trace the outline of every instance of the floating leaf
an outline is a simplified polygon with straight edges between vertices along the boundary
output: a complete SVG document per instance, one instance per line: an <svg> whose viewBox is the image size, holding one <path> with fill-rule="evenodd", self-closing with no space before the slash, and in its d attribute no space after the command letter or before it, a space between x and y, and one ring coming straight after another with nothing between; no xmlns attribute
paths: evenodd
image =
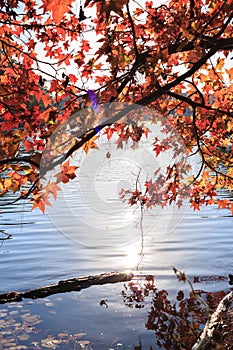
<svg viewBox="0 0 233 350"><path fill-rule="evenodd" d="M18 339L24 341L28 340L29 339L29 335L25 333L24 334L18 335L17 336Z"/></svg>

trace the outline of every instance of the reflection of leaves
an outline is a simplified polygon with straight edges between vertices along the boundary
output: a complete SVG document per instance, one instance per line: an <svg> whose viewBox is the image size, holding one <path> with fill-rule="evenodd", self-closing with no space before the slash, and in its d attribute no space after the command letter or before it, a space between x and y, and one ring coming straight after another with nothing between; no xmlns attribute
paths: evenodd
<svg viewBox="0 0 233 350"><path fill-rule="evenodd" d="M208 315L202 302L195 297L198 295L208 304L211 309L215 309L220 301L227 293L223 291L213 293L209 292L199 291L191 292L189 297L185 297L183 290L178 291L175 301L170 301L167 290L159 290L155 288L153 276L148 276L146 281L132 281L125 285L125 289L122 294L125 305L132 308L143 308L145 305L146 297L149 296L152 303L145 326L149 330L153 330L156 336L156 340L158 348L165 349L183 349L190 350L198 338L208 318ZM229 326L225 329L223 324L222 328L215 333L215 340L219 343L224 340L224 347L218 349L232 349L225 344L233 344L229 339L233 338L231 334L232 322L230 326L229 317L225 317L225 325ZM212 344L210 349L215 349L215 345ZM201 277L195 277L195 279L201 280ZM184 279L183 273L179 278ZM204 281L207 281L207 276Z"/></svg>
<svg viewBox="0 0 233 350"><path fill-rule="evenodd" d="M182 295L181 292L178 293L177 300L182 299L178 302L172 302L169 300L167 291L163 290L155 292L152 302L152 306L147 319L146 328L150 330L154 330L156 334L157 344L166 349L179 349L181 348L190 349L195 342L203 324L207 321L207 316L203 309L203 306L194 298L181 299Z"/></svg>
<svg viewBox="0 0 233 350"><path fill-rule="evenodd" d="M146 275L148 276L145 276L145 281L133 281L129 282L128 285L124 285L125 289L121 294L122 294L124 302L128 307L143 308L144 308L144 306L145 298L149 296L150 294L156 290L155 286L154 285L154 277L150 275Z"/></svg>
<svg viewBox="0 0 233 350"><path fill-rule="evenodd" d="M59 344L63 341L58 339L57 339L50 336L46 338L41 340L41 345L46 348L49 348L56 349L58 344Z"/></svg>

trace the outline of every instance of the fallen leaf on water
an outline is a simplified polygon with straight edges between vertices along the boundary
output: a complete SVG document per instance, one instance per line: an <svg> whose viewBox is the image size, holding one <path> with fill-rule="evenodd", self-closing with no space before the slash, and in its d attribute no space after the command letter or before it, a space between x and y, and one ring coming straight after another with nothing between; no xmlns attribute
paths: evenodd
<svg viewBox="0 0 233 350"><path fill-rule="evenodd" d="M68 336L68 333L59 333L58 336L60 338L64 338Z"/></svg>
<svg viewBox="0 0 233 350"><path fill-rule="evenodd" d="M21 340L28 340L29 339L29 335L25 333L24 334L18 335L17 338Z"/></svg>
<svg viewBox="0 0 233 350"><path fill-rule="evenodd" d="M9 312L9 315L16 315L20 312L18 310L14 310L14 311Z"/></svg>
<svg viewBox="0 0 233 350"><path fill-rule="evenodd" d="M55 315L56 315L56 311L51 311L53 310L47 312L50 314Z"/></svg>
<svg viewBox="0 0 233 350"><path fill-rule="evenodd" d="M51 302L47 302L46 301L45 306L50 307L54 306L55 305Z"/></svg>
<svg viewBox="0 0 233 350"><path fill-rule="evenodd" d="M75 336L73 337L80 338L84 336L86 336L86 333L78 333L73 335Z"/></svg>

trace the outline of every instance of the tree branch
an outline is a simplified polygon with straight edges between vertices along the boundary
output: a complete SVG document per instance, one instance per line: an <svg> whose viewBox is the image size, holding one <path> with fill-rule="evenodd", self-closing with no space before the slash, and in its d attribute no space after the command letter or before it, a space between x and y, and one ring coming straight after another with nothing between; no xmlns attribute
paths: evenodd
<svg viewBox="0 0 233 350"><path fill-rule="evenodd" d="M43 175L49 170L60 164L68 158L72 154L81 147L88 141L96 135L103 129L107 126L110 126L119 120L128 113L138 107L134 105L129 105L119 112L114 116L103 123L89 130L83 135L81 140L77 142L74 146L70 148L66 154L52 164L45 168L42 174ZM141 106L147 105L153 102L164 94L166 94L169 90L177 85L184 80L192 75L213 55L218 51L217 48L213 48L205 55L191 68L186 72L182 74L171 82L161 87L145 97L140 100L136 101L136 105L143 105Z"/></svg>
<svg viewBox="0 0 233 350"><path fill-rule="evenodd" d="M197 107L205 109L210 111L219 112L219 113L228 115L229 117L233 117L233 112L231 112L219 109L214 108L210 106L208 106L203 103L196 102L187 97L183 95L180 95L176 93L169 91L167 93L168 96L173 97L181 101L185 102L191 106L193 107Z"/></svg>
<svg viewBox="0 0 233 350"><path fill-rule="evenodd" d="M134 49L136 57L137 58L138 56L138 52L136 40L136 34L134 24L132 17L130 13L129 6L128 2L127 5L126 3L127 13L131 26L133 39Z"/></svg>
<svg viewBox="0 0 233 350"><path fill-rule="evenodd" d="M169 91L172 88L176 86L180 83L186 79L191 76L206 63L207 60L211 57L218 51L218 47L211 47L213 48L209 50L206 55L205 55L198 61L189 70L182 74L171 82L166 84L167 85L162 86L158 89L140 100L135 103L142 105L146 105L151 103L158 98ZM233 43L233 38L232 40L232 45Z"/></svg>
<svg viewBox="0 0 233 350"><path fill-rule="evenodd" d="M201 38L195 37L200 40L199 44L202 48L206 49L210 49L215 47L218 50L229 50L233 48L233 38L223 38L217 39L214 37L208 36L204 36L204 34ZM184 45L184 41L179 42L174 44L171 44L168 48L168 52L169 54L193 50L195 47L195 39L192 41L190 41L185 44Z"/></svg>
<svg viewBox="0 0 233 350"><path fill-rule="evenodd" d="M6 165L7 164L16 163L25 162L23 163L28 163L35 166L37 168L41 167L39 166L41 165L31 159L30 157L26 156L24 157L13 157L0 160L0 166Z"/></svg>
<svg viewBox="0 0 233 350"><path fill-rule="evenodd" d="M129 273L123 272L124 273L116 272L111 272L109 273L105 273L98 275L90 276L86 277L74 278L61 281L57 283L35 289L24 292L12 292L0 294L0 304L3 304L9 302L21 301L25 298L33 299L40 298L44 298L55 294L75 291L79 291L94 285L102 285L110 283L116 283L130 281L133 277L133 275L130 271Z"/></svg>

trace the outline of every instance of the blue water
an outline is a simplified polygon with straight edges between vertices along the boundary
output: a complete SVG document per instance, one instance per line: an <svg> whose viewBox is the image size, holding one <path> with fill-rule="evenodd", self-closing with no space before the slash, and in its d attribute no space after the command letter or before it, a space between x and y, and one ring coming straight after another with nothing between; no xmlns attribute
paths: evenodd
<svg viewBox="0 0 233 350"><path fill-rule="evenodd" d="M0 292L23 291L56 282L62 279L106 272L132 270L136 275L153 274L158 289L166 288L173 299L179 289L189 290L188 286L179 283L172 270L171 265L184 270L189 277L198 276L207 276L207 282L199 283L197 288L209 291L216 291L228 288L227 277L233 270L233 261L232 256L233 238L232 233L233 219L228 210L219 210L214 206L205 208L200 212L194 212L186 207L179 211L166 212L160 209L145 214L143 221L143 257L140 224L140 210L130 209L116 198L101 198L101 187L95 189L100 195L91 196L92 189L88 188L80 193L74 181L67 193L60 194L60 203L48 211L48 215L44 215L37 210L31 211L30 204L20 203L6 207L0 214L2 232L12 234L11 239L3 241L0 247ZM154 332L146 330L145 325L151 305L150 297L145 298L143 309L129 308L124 303L121 293L125 288L123 282L115 285L96 286L82 291L52 296L45 299L31 301L27 300L18 304L1 305L0 322L1 331L0 340L0 349L107 349L132 349L141 342L145 350L155 343ZM101 299L107 300L108 307L100 306ZM215 282L214 276L226 277ZM28 314L29 320L26 324L24 314Z"/></svg>

